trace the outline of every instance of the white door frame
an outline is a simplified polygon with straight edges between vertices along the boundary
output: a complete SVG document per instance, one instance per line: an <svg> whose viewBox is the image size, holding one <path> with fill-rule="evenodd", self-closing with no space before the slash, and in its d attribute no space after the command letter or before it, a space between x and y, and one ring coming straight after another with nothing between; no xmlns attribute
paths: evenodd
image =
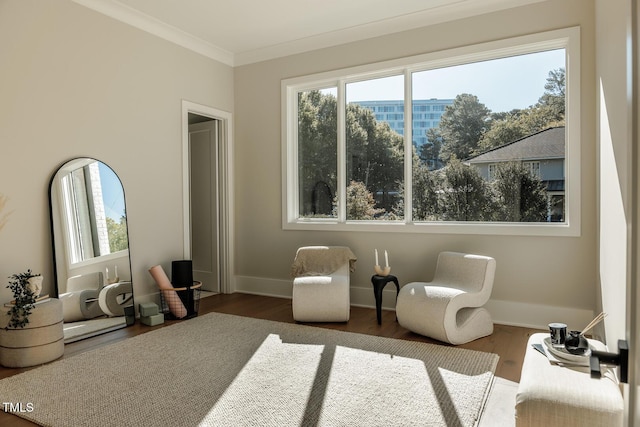
<svg viewBox="0 0 640 427"><path fill-rule="evenodd" d="M637 121L640 116L640 8L636 0L630 0L628 4L629 10L627 58L630 63L627 72L631 74L627 77L631 87L628 99L631 152L631 174L632 178L631 191L631 226L629 244L629 272L630 278L627 282L627 337L629 348L629 383L626 389L626 426L636 426L640 421L640 326L638 325L640 304L640 264L640 188L638 184L640 177L640 126Z"/></svg>
<svg viewBox="0 0 640 427"><path fill-rule="evenodd" d="M234 240L233 211L233 142L232 136L233 125L231 113L188 101L182 100L182 150L183 184L183 253L185 259L191 259L190 202L190 173L189 150L189 131L188 114L191 113L211 118L220 121L220 164L218 165L220 182L219 197L220 214L219 218L220 242L219 254L220 260L220 292L225 293L233 293L235 289L235 278L233 274L234 256L233 244Z"/></svg>

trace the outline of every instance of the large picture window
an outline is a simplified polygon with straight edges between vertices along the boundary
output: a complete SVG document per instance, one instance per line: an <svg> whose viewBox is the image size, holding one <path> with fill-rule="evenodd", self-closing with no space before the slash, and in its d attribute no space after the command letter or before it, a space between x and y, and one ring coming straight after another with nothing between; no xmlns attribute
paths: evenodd
<svg viewBox="0 0 640 427"><path fill-rule="evenodd" d="M579 141L579 32L576 28L522 37L362 67L283 81L284 228L520 234L578 235L580 222Z"/></svg>

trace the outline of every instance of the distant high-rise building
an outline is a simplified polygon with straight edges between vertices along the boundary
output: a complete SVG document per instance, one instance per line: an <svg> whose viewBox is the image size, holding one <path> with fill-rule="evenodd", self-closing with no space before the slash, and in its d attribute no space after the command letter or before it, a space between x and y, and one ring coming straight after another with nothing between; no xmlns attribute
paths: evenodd
<svg viewBox="0 0 640 427"><path fill-rule="evenodd" d="M427 142L426 131L431 128L438 126L442 115L448 105L453 105L454 99L433 99L413 100L412 105L412 116L413 120L412 127L412 141L414 146L419 147ZM374 114L377 121L382 121L387 122L394 131L401 135L404 135L405 120L404 109L404 101L400 100L376 100L374 101L358 101L354 103L371 110Z"/></svg>

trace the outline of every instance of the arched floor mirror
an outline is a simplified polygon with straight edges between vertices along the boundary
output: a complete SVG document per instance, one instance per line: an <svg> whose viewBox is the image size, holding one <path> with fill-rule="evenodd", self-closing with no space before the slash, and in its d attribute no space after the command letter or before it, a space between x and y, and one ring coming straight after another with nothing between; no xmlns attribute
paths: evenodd
<svg viewBox="0 0 640 427"><path fill-rule="evenodd" d="M49 189L52 239L54 258L54 274L57 298L63 302L65 343L69 343L127 326L124 309L134 306L124 188L116 173L106 163L90 158L76 158L66 162L55 171L51 179Z"/></svg>

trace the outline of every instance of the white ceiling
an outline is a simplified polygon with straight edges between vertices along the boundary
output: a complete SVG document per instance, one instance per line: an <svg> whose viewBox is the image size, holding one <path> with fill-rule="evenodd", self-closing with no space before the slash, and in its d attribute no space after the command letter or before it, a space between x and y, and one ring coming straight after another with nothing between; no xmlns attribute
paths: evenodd
<svg viewBox="0 0 640 427"><path fill-rule="evenodd" d="M411 29L428 25L537 2L545 0L297 0L73 0L78 3L116 19L232 66L241 65Z"/></svg>

